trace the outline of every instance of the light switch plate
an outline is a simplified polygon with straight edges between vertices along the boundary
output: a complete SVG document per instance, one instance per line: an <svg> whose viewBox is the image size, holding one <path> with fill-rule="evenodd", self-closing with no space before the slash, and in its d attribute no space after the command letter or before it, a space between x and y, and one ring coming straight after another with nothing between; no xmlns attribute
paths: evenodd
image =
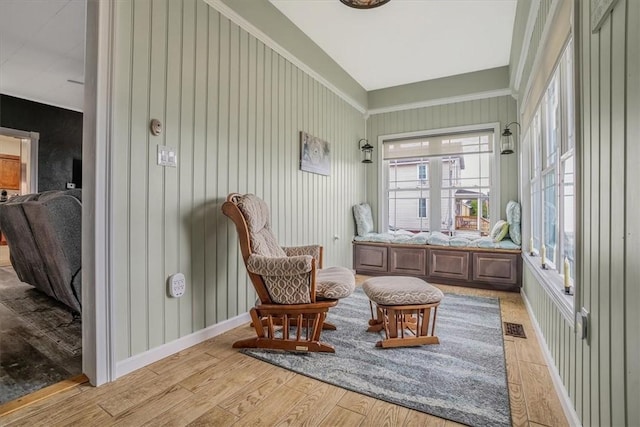
<svg viewBox="0 0 640 427"><path fill-rule="evenodd" d="M176 148L168 146L157 145L157 164L161 166L177 167L177 152Z"/></svg>

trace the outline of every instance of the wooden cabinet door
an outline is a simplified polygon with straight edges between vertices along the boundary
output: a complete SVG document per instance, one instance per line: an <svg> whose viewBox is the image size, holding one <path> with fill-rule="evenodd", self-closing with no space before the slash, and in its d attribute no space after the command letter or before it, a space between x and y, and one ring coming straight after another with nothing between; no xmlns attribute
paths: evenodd
<svg viewBox="0 0 640 427"><path fill-rule="evenodd" d="M442 249L435 249L429 248L427 265L429 278L438 279L436 278L446 279L450 279L462 281L469 281L470 277L470 254L466 251L458 251Z"/></svg>
<svg viewBox="0 0 640 427"><path fill-rule="evenodd" d="M473 280L479 282L519 285L520 281L520 276L519 261L521 258L519 254L491 253L473 253Z"/></svg>
<svg viewBox="0 0 640 427"><path fill-rule="evenodd" d="M389 254L389 273L405 274L419 276L426 276L426 248L421 247L411 248L401 247L401 248L391 246Z"/></svg>
<svg viewBox="0 0 640 427"><path fill-rule="evenodd" d="M388 248L384 246L373 246L356 244L354 247L354 267L358 273L361 272L374 272L378 273L383 272L387 272L387 266Z"/></svg>
<svg viewBox="0 0 640 427"><path fill-rule="evenodd" d="M4 154L0 154L0 189L19 190L21 181L21 164L19 156Z"/></svg>

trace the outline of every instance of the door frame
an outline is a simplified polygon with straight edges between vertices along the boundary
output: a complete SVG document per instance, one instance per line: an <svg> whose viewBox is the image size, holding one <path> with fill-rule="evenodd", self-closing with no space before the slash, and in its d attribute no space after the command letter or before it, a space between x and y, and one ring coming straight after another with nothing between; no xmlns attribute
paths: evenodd
<svg viewBox="0 0 640 427"><path fill-rule="evenodd" d="M32 132L3 127L0 127L0 135L16 138L21 140L21 152L25 144L28 145L29 155L29 177L27 177L29 185L29 193L38 193L38 158L39 136L39 132Z"/></svg>
<svg viewBox="0 0 640 427"><path fill-rule="evenodd" d="M92 385L97 386L116 379L115 328L112 253L112 220L111 121L111 88L112 74L115 0L86 0L85 83L83 125L83 172L82 251L82 295L83 317L82 327L83 343L83 371Z"/></svg>

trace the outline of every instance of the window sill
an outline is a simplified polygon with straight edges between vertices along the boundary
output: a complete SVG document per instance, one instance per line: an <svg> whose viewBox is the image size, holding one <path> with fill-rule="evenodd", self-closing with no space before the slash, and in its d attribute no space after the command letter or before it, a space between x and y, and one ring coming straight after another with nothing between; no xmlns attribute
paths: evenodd
<svg viewBox="0 0 640 427"><path fill-rule="evenodd" d="M540 264L540 259L537 255L533 257L523 252L522 256L525 263L543 289L549 296L571 328L574 327L575 318L574 305L575 295L566 295L563 291L563 281L560 275L554 270L543 270Z"/></svg>

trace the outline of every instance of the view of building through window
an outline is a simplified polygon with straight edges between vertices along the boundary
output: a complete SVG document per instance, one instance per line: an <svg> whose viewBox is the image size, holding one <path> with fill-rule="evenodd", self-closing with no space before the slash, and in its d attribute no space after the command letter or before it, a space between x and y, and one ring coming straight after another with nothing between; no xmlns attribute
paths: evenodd
<svg viewBox="0 0 640 427"><path fill-rule="evenodd" d="M488 132L471 134L451 135L446 137L432 138L425 137L423 141L415 141L390 144L384 149L390 156L400 157L387 159L387 179L388 227L391 231L404 230L412 232L441 231L452 235L459 234L487 235L490 227L491 155L493 134ZM420 154L421 148L425 155L434 152L443 152L447 155L435 156L404 157L400 154L403 150L410 154Z"/></svg>

